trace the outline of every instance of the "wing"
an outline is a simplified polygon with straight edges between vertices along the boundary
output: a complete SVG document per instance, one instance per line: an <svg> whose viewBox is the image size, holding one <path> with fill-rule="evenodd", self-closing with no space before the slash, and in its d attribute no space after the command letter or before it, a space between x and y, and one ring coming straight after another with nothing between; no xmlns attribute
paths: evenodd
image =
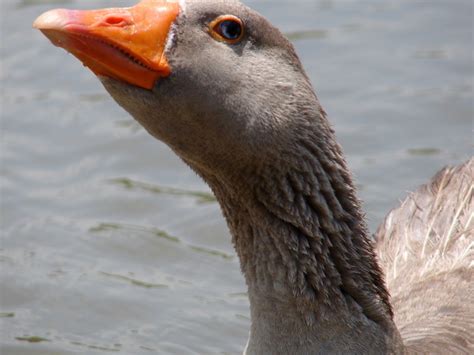
<svg viewBox="0 0 474 355"><path fill-rule="evenodd" d="M415 353L470 354L474 353L474 288L473 283L474 249L474 157L459 167L447 167L442 170L428 183L406 198L398 208L391 211L376 233L376 249L387 280L387 285L392 297L396 323L408 350Z"/></svg>

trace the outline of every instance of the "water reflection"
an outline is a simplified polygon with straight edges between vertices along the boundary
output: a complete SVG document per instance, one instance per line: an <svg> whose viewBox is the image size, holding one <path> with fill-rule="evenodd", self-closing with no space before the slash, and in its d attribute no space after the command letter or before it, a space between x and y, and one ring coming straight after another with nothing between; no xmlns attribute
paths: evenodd
<svg viewBox="0 0 474 355"><path fill-rule="evenodd" d="M70 3L73 3L73 0L19 0L17 3L17 7L20 8L32 6L34 6L46 4L50 4L51 6L56 5L62 5Z"/></svg>
<svg viewBox="0 0 474 355"><path fill-rule="evenodd" d="M163 187L156 185L132 180L127 178L117 178L108 181L114 185L118 185L130 190L138 189L156 194L165 194L175 196L180 196L191 197L196 199L198 203L212 203L217 201L213 194L205 192L187 190L177 188Z"/></svg>

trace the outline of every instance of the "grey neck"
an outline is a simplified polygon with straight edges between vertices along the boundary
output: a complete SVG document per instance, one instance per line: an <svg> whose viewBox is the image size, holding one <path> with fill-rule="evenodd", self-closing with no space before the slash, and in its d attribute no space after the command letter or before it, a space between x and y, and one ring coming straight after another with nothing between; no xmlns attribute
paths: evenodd
<svg viewBox="0 0 474 355"><path fill-rule="evenodd" d="M322 147L327 147L324 151L314 143L320 141L321 136L301 138L290 152L281 152L237 179L205 177L213 189L221 205L233 236L233 240L248 287L252 322L248 353L350 353L398 353L402 351L401 341L392 320L392 311L380 268L377 263L351 179L340 149L329 130Z"/></svg>

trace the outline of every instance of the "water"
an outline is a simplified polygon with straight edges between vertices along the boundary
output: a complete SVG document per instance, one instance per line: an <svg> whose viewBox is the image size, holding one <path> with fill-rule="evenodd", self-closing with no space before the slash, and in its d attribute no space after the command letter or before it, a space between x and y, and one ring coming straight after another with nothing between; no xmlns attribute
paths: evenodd
<svg viewBox="0 0 474 355"><path fill-rule="evenodd" d="M71 56L51 46L41 34L31 29L33 18L52 7L90 8L127 5L130 1L1 0L1 102L2 124L1 146L0 347L2 354L103 354L113 352L128 354L239 354L246 341L249 324L245 287L223 218L206 185L163 145L150 137L109 98L97 80ZM290 35L333 123L353 169L372 231L398 200L445 164L461 162L472 154L473 80L472 35L472 2L468 0L446 1L380 0L253 1L247 1Z"/></svg>

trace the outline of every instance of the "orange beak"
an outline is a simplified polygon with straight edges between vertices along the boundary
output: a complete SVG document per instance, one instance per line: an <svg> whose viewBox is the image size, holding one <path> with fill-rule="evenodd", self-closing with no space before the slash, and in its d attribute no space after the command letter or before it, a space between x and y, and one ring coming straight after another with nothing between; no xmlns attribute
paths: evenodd
<svg viewBox="0 0 474 355"><path fill-rule="evenodd" d="M171 26L179 14L179 3L175 0L144 0L133 7L127 8L116 8L86 11L60 9L48 11L36 19L33 26L43 32L51 41L54 45L64 48L79 59L97 75L113 78L146 89L152 89L156 81L161 77L170 76L171 70L164 53Z"/></svg>

